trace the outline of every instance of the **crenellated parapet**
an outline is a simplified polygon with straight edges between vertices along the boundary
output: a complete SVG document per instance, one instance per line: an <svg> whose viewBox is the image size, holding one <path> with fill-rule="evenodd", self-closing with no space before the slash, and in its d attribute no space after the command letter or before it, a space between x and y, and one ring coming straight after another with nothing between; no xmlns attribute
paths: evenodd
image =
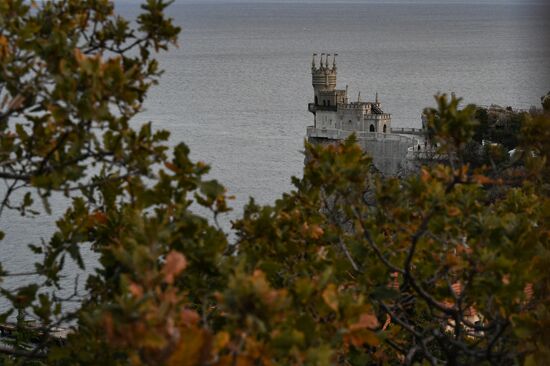
<svg viewBox="0 0 550 366"><path fill-rule="evenodd" d="M316 59L317 54L313 54L312 63L312 85L317 94L320 91L334 90L336 87L337 75L336 58L337 54L333 54L332 65L329 64L329 59L331 54L322 53L318 64L317 66Z"/></svg>
<svg viewBox="0 0 550 366"><path fill-rule="evenodd" d="M332 61L332 65L329 65L329 59L331 54L327 53L322 53L320 58L318 66L316 60L317 54L314 52L312 60L312 73L326 74L335 73L337 72L336 60L337 54L332 54L333 57Z"/></svg>

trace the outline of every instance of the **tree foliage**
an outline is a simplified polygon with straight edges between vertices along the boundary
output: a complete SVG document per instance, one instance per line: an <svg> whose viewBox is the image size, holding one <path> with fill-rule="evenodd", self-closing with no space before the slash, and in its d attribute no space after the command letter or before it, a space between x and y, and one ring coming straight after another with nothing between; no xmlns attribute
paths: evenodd
<svg viewBox="0 0 550 366"><path fill-rule="evenodd" d="M72 204L56 222L56 231L48 242L30 248L42 256L30 285L15 289L1 288L2 296L13 305L2 321L15 314L31 314L41 322L37 328L18 322L10 347L1 347L3 364L104 365L270 365L461 364L540 365L550 358L550 273L549 114L526 118L519 137L520 147L514 161L496 172L492 166L471 167L460 157L475 133L475 107L459 108L460 99L437 96L437 107L426 111L431 136L453 164L427 167L408 179L381 178L370 170L371 159L350 139L336 146L305 146L308 159L302 178L293 178L294 189L269 206L259 206L252 199L234 225L236 238L233 243L215 224L217 216L229 210L224 186L205 177L209 166L189 160L189 150L181 143L171 150L167 147L168 132L154 131L149 123L134 129L129 121L139 112L148 89L161 75L150 52L166 49L180 31L163 14L166 4L161 0L148 0L134 27L113 13L113 5L105 0L73 0L27 4L20 0L0 2L0 91L3 102L0 112L0 177L8 184L0 209L25 214L48 214L48 199L54 191L62 192ZM98 266L86 280L86 293L65 298L59 297L60 278L69 259L84 268L81 252L86 247L98 255ZM50 335L59 324L72 329L64 342ZM212 221L190 210L195 203L212 212ZM62 307L68 301L78 303L73 311ZM2 271L0 278L25 274Z"/></svg>

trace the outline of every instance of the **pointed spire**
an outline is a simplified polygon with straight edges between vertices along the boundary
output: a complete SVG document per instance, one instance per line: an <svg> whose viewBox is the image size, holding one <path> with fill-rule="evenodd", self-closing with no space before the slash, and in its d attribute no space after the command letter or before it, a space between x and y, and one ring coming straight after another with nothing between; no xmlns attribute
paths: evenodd
<svg viewBox="0 0 550 366"><path fill-rule="evenodd" d="M336 70L336 57L339 55L335 53L333 56L333 64L332 66L333 70Z"/></svg>
<svg viewBox="0 0 550 366"><path fill-rule="evenodd" d="M357 102L360 103L361 101L361 93L360 90L358 94L358 98Z"/></svg>
<svg viewBox="0 0 550 366"><path fill-rule="evenodd" d="M376 92L375 102L378 104L379 102L378 92Z"/></svg>
<svg viewBox="0 0 550 366"><path fill-rule="evenodd" d="M325 66L328 70L329 64L329 58L330 54L327 53L326 57Z"/></svg>
<svg viewBox="0 0 550 366"><path fill-rule="evenodd" d="M326 53L321 53L320 60L320 68L322 69L324 65L323 64L323 57L325 54Z"/></svg>
<svg viewBox="0 0 550 366"><path fill-rule="evenodd" d="M346 105L349 104L348 90L348 86L346 83L345 96L345 103Z"/></svg>
<svg viewBox="0 0 550 366"><path fill-rule="evenodd" d="M313 53L312 62L312 69L315 69L316 68L316 64L315 60L316 62L315 57L318 55L315 53Z"/></svg>

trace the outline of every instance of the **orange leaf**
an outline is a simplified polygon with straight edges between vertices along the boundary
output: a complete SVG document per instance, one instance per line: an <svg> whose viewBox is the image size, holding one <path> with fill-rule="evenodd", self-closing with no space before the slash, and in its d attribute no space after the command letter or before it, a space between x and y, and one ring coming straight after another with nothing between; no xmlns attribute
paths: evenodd
<svg viewBox="0 0 550 366"><path fill-rule="evenodd" d="M250 366L258 364L253 360L246 356L240 355L227 355L220 358L219 362L218 362L213 365L218 366Z"/></svg>
<svg viewBox="0 0 550 366"><path fill-rule="evenodd" d="M349 329L352 331L368 328L366 329L374 329L376 328L380 325L376 316L372 314L365 313L360 316L360 320L356 323L349 326Z"/></svg>
<svg viewBox="0 0 550 366"><path fill-rule="evenodd" d="M359 347L366 343L371 346L377 346L380 344L380 340L374 332L367 330L365 330L360 333L351 335L351 342L354 346Z"/></svg>
<svg viewBox="0 0 550 366"><path fill-rule="evenodd" d="M193 327L193 328L182 331L180 340L173 353L166 364L168 366L191 366L205 364L206 359L204 359L207 354L206 349L209 345L209 335L204 330Z"/></svg>
<svg viewBox="0 0 550 366"><path fill-rule="evenodd" d="M89 216L90 221L90 225L103 224L105 224L107 221L107 216L104 212L98 211L96 211Z"/></svg>
<svg viewBox="0 0 550 366"><path fill-rule="evenodd" d="M165 282L169 284L173 283L175 277L185 269L187 265L187 262L183 254L176 251L172 251L167 255L165 264L162 270L164 277Z"/></svg>
<svg viewBox="0 0 550 366"><path fill-rule="evenodd" d="M430 178L430 174L425 168L421 169L421 181L425 183L429 181L431 177Z"/></svg>
<svg viewBox="0 0 550 366"><path fill-rule="evenodd" d="M174 172L177 172L178 170L178 169L174 164L169 162L165 162L165 167Z"/></svg>
<svg viewBox="0 0 550 366"><path fill-rule="evenodd" d="M324 234L324 230L318 225L315 224L310 227L310 234L313 239L319 239Z"/></svg>
<svg viewBox="0 0 550 366"><path fill-rule="evenodd" d="M143 295L143 291L142 287L135 283L131 283L129 286L129 291L133 296L137 298L141 298Z"/></svg>
<svg viewBox="0 0 550 366"><path fill-rule="evenodd" d="M447 210L447 212L448 216L452 217L456 217L456 216L460 215L461 211L456 207L449 207Z"/></svg>
<svg viewBox="0 0 550 366"><path fill-rule="evenodd" d="M460 296L462 292L462 284L460 282L456 282L452 284L451 287L456 296Z"/></svg>
<svg viewBox="0 0 550 366"><path fill-rule="evenodd" d="M185 326L189 326L196 325L199 321L200 318L197 312L194 311L189 309L183 309L180 314L180 318L182 322Z"/></svg>
<svg viewBox="0 0 550 366"><path fill-rule="evenodd" d="M493 184L495 181L492 179L484 175L478 174L477 174L472 177L472 179L473 181L479 184L484 185Z"/></svg>

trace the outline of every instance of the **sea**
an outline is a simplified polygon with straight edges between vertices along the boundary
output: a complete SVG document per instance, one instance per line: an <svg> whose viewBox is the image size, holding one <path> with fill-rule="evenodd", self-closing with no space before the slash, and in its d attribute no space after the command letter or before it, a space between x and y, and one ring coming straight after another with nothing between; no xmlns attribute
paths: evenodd
<svg viewBox="0 0 550 366"><path fill-rule="evenodd" d="M303 153L306 127L313 124L313 117L307 110L307 103L312 102L311 65L313 53L337 53L338 84L341 89L348 86L351 100L355 100L360 92L362 101L374 100L377 92L384 111L392 114L393 127L420 127L423 107L434 106L434 93L453 93L464 98L464 103L493 104L523 109L540 105L540 97L550 91L549 13L546 5L529 3L410 3L324 2L209 2L174 3L166 11L182 29L177 46L156 55L164 72L159 83L151 89L143 111L133 122L135 127L150 120L155 128L171 131L170 146L183 142L190 147L192 160L207 162L212 167L208 179L218 179L235 198L230 203L234 211L221 219L222 228L234 239L230 223L239 217L251 196L260 204L270 204L292 188L291 176L301 177L304 161ZM27 248L27 244L47 241L55 228L55 220L67 206L65 198L53 196L53 214L31 218L5 212L0 219L0 228L6 232L6 238L0 244L0 261L6 269L14 271L31 271L35 258ZM115 10L127 18L135 17L140 10L137 4L118 2ZM68 259L64 284L70 292L78 269ZM22 277L9 278L1 285L8 288L25 283ZM95 255L83 248L89 272L96 260Z"/></svg>

